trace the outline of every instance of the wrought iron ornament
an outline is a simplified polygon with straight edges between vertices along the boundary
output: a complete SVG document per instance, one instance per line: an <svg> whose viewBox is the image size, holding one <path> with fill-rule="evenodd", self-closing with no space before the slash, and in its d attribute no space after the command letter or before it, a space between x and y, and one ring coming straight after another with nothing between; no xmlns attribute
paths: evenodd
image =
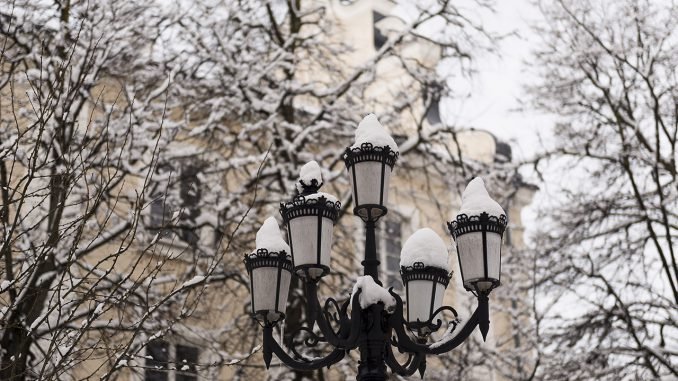
<svg viewBox="0 0 678 381"><path fill-rule="evenodd" d="M263 325L263 355L266 368L270 366L274 353L283 364L298 370L312 370L328 367L340 361L351 350L358 349L360 356L357 381L387 380L387 367L395 374L409 376L417 372L423 377L426 367L426 355L446 353L462 344L478 326L485 339L489 329L488 295L493 288L499 285L499 281L490 279L489 287L473 289L479 304L468 320L462 322L453 307L438 305L437 295L447 287L451 276L447 271L418 262L410 267L401 267L401 274L408 298L412 282L430 282L428 320L410 319L404 312L403 300L391 287L388 291L395 301L395 307L388 310L382 301L361 309L360 290L341 303L329 297L322 305L318 297L318 281L331 270L321 263L321 243L327 239L321 229L324 219L329 219L334 225L341 205L324 197L306 197L317 192L321 184L302 184L303 191L290 202L280 204L280 212L287 227L293 260L297 261L290 225L297 218L317 217L317 224L312 218L306 226L316 229L298 237L315 240L318 252L317 261L302 265L289 263L289 256L279 256L276 264L267 262L269 266L280 268L279 272L294 269L291 275L301 277L307 300L305 325L292 333L293 340L290 348L285 349L274 339L273 328L283 319L262 319L262 312L256 310L253 314ZM356 148L347 148L343 156L349 174L352 178L354 213L365 222L365 258L363 262L364 274L370 276L381 286L375 240L375 227L377 220L389 211L385 208L389 175L399 155L388 147L377 147L366 143ZM477 216L460 215L456 220L447 224L456 242L464 234L482 232L483 250L487 278L487 254L486 234L498 234L500 240L508 222L505 215L495 217L482 213ZM370 178L365 174L380 173L381 179L372 179L377 186L363 188L375 193L366 198L379 201L361 204L364 194L359 194L360 184L355 183L357 178ZM325 356L310 358L304 357L302 348L333 348ZM264 253L260 256L246 257L248 272L271 254ZM429 335L447 326L443 339L427 345ZM371 172L356 174L360 163L369 162ZM408 355L405 362L399 362L395 352Z"/></svg>

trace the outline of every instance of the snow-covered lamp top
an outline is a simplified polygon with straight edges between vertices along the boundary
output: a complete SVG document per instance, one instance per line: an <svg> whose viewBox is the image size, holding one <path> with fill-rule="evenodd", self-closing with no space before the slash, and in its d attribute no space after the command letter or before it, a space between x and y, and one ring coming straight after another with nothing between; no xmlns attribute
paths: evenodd
<svg viewBox="0 0 678 381"><path fill-rule="evenodd" d="M295 185L297 190L300 194L305 193L311 194L312 193L316 193L317 191L323 184L321 169L319 165L316 161L310 161L301 167L298 181Z"/></svg>
<svg viewBox="0 0 678 381"><path fill-rule="evenodd" d="M418 230L407 239L401 251L400 262L400 267L413 267L415 263L421 263L425 266L434 267L449 271L448 254L447 246L441 237L430 228L424 228Z"/></svg>
<svg viewBox="0 0 678 381"><path fill-rule="evenodd" d="M382 147L389 146L391 151L398 153L399 151L398 147L395 141L378 120L375 114L372 113L363 118L363 119L359 124L355 134L355 142L350 148L360 148L364 143L368 143L376 147Z"/></svg>
<svg viewBox="0 0 678 381"><path fill-rule="evenodd" d="M288 244L284 240L279 228L279 225L274 217L270 217L265 220L263 224L256 234L256 250L266 249L269 252L275 252L279 253L283 251L289 255L290 251Z"/></svg>
<svg viewBox="0 0 678 381"><path fill-rule="evenodd" d="M385 289L377 284L372 277L368 275L369 276L362 276L357 279L351 295L351 301L358 290L361 290L359 302L362 309L365 309L372 305L376 304L380 302L384 304L386 310L392 310L395 308L396 304L395 298Z"/></svg>
<svg viewBox="0 0 678 381"><path fill-rule="evenodd" d="M481 177L476 177L468 184L462 195L462 200L461 207L457 215L458 216L463 214L468 216L479 215L484 212L491 216L499 217L506 214L502 207L494 200L489 195L485 187L484 182Z"/></svg>
<svg viewBox="0 0 678 381"><path fill-rule="evenodd" d="M301 167L299 177L295 185L298 195L294 197L293 202L281 203L281 210L285 210L291 208L296 205L317 203L319 199L324 198L325 205L334 209L339 210L341 204L336 197L330 194L319 191L323 184L323 180L320 165L315 161L310 161Z"/></svg>

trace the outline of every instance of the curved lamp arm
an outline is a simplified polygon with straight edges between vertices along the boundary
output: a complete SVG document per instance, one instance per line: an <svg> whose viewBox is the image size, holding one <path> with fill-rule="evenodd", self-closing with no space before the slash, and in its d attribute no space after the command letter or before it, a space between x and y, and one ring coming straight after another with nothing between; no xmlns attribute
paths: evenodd
<svg viewBox="0 0 678 381"><path fill-rule="evenodd" d="M330 366L340 361L344 356L346 352L344 350L336 348L331 353L324 357L319 359L303 361L296 360L289 356L283 348L277 343L273 337L273 326L266 326L262 329L264 330L263 339L263 355L265 364L267 369L269 368L273 353L285 364L296 369L305 370L314 370Z"/></svg>
<svg viewBox="0 0 678 381"><path fill-rule="evenodd" d="M324 337L323 339L333 345L335 349L325 357L319 359L309 360L305 359L297 360L290 356L278 343L273 336L273 325L267 325L263 327L263 357L267 368L269 368L273 353L285 364L293 368L303 370L314 370L329 366L341 360L348 349L356 348L360 334L361 312L359 298L360 290L355 294L353 299L346 302L340 312L341 326L338 333L333 330L320 307L314 286L308 296L311 316L309 320L311 328L301 326L301 330L312 332L313 321L317 321ZM348 303L352 303L351 320L347 316L346 311Z"/></svg>
<svg viewBox="0 0 678 381"><path fill-rule="evenodd" d="M326 315L330 304L337 304L332 298L326 302L323 308L321 308L317 293L317 285L312 282L306 282L306 291L309 308L309 326L313 327L313 322L317 323L320 330L326 341L336 348L346 350L352 349L357 346L360 333L361 317L361 308L359 302L360 289L352 298L345 302L339 313L340 327L338 332L334 331ZM352 305L351 317L349 318L346 311L349 303Z"/></svg>
<svg viewBox="0 0 678 381"><path fill-rule="evenodd" d="M485 336L487 331L483 329L489 327L488 308L488 299L486 295L479 295L479 305L467 322L463 325L455 336L448 340L444 340L428 345L424 345L413 342L405 330L405 326L403 316L403 304L401 298L391 290L389 290L390 294L396 299L396 309L393 314L389 316L389 325L393 328L396 333L398 341L398 347L410 352L429 354L440 354L445 353L457 347L465 341L472 333L476 326L480 326Z"/></svg>
<svg viewBox="0 0 678 381"><path fill-rule="evenodd" d="M423 375L426 365L426 360L425 356L422 352L408 353L408 358L406 363L401 365L397 360L393 352L393 345L387 345L386 363L393 372L401 376L409 376L413 374L418 370L423 379Z"/></svg>

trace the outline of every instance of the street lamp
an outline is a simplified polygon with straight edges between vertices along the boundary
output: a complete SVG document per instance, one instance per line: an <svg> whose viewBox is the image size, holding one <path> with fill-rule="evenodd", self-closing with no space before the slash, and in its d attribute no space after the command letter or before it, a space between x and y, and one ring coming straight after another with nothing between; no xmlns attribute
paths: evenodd
<svg viewBox="0 0 678 381"><path fill-rule="evenodd" d="M373 114L369 115L360 124L356 133L356 143L347 149L343 157L349 174L355 207L352 212L362 219L366 228L364 276L358 278L351 297L341 304L330 298L321 306L317 293L317 286L320 279L329 273L329 256L333 224L337 221L340 204L333 196L319 192L322 181L319 166L314 161L303 167L297 187L298 195L289 203L281 204L280 212L287 227L293 264L289 263L285 245L274 219L268 219L257 235L257 252L244 256L250 278L253 316L263 327L263 352L265 364L269 367L274 353L285 365L298 370L313 370L336 364L349 351L357 348L360 354L357 380L386 380L388 366L393 373L408 377L418 371L422 377L426 367L426 355L445 353L457 347L469 337L478 325L485 340L489 327L488 295L500 284L501 239L507 223L506 215L501 207L489 197L480 178L472 180L462 196L462 207L455 220L448 223L449 231L455 240L464 287L478 298L478 307L462 326L458 327L457 312L451 307L442 305L443 296L450 279L447 260L447 245L430 229L420 229L407 240L401 253L401 276L406 289L407 315L403 314L404 302L393 290L381 288L374 234L375 223L387 213L388 186L393 168L398 157L398 147ZM309 337L305 340L293 340L291 347L286 350L273 338L273 329L284 317L284 295L288 292L290 275L302 278L307 300L307 324L291 335L303 332ZM303 344L311 348L322 342L332 346L333 350L324 357L309 359L300 354L297 346ZM455 316L442 340L426 345L428 336L442 326L441 314L447 310ZM409 358L403 363L399 362L393 351L394 347ZM272 252L279 253L265 265L257 265ZM264 273L256 270L264 268L269 277L263 281ZM268 293L261 290L268 286Z"/></svg>

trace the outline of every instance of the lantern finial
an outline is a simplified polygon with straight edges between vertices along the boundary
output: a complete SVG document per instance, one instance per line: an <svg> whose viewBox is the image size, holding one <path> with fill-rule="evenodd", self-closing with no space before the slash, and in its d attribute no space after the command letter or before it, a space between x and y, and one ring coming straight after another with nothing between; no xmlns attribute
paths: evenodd
<svg viewBox="0 0 678 381"><path fill-rule="evenodd" d="M316 161L309 161L301 168L299 178L296 184L297 192L302 195L308 195L316 193L322 187L323 183L321 169L319 165Z"/></svg>

